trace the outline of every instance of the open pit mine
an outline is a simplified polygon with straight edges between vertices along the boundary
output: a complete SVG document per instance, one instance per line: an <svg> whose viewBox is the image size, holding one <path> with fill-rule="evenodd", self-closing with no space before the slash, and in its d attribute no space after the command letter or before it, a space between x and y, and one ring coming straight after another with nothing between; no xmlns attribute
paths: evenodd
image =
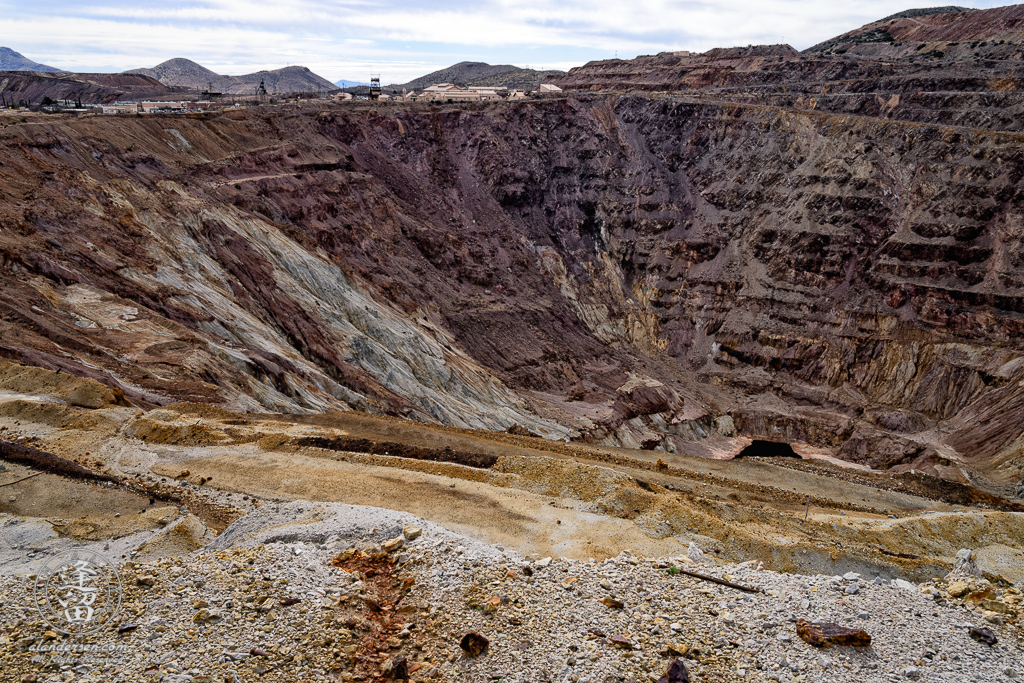
<svg viewBox="0 0 1024 683"><path fill-rule="evenodd" d="M800 52L781 44L593 62L550 79L562 92L510 103L311 102L173 115L79 116L0 112L0 682L476 681L1010 681L1024 675L1021 627L1024 561L1024 5L986 10L906 11ZM68 606L67 579L78 561L82 582L104 580L98 602Z"/></svg>

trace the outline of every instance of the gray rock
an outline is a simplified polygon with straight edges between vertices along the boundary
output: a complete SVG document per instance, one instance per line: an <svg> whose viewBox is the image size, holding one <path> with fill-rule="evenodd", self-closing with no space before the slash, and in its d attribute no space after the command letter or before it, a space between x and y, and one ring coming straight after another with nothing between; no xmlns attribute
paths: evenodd
<svg viewBox="0 0 1024 683"><path fill-rule="evenodd" d="M729 437L735 436L737 432L733 418L727 414L716 418L715 423L715 428L722 436Z"/></svg>
<svg viewBox="0 0 1024 683"><path fill-rule="evenodd" d="M703 559L703 553L699 547L695 543L691 542L688 547L687 554L688 559L689 559L696 564L699 564Z"/></svg>
<svg viewBox="0 0 1024 683"><path fill-rule="evenodd" d="M949 580L966 577L982 578L982 573L975 561L976 555L971 549L961 549L957 553L952 571L944 577Z"/></svg>

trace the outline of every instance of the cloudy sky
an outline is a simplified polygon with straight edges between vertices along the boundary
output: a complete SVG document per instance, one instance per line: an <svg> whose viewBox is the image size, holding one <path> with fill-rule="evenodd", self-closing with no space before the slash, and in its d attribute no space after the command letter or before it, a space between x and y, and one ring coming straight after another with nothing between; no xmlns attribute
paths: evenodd
<svg viewBox="0 0 1024 683"><path fill-rule="evenodd" d="M836 2L811 0L305 0L0 0L0 46L9 47L36 61L72 71L116 71L155 65L172 57L188 57L219 73L235 75L299 63L329 79L367 80L370 72L379 73L383 83L402 82L463 60L563 70L592 60L684 49L702 51L712 47L786 42L800 49L903 9L941 5L938 0ZM960 5L984 9L1008 3L960 0Z"/></svg>

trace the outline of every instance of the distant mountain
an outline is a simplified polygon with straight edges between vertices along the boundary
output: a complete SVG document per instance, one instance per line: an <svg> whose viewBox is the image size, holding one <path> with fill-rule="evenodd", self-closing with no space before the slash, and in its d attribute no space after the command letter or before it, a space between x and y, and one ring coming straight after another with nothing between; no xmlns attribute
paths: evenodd
<svg viewBox="0 0 1024 683"><path fill-rule="evenodd" d="M257 72L240 76L228 76L218 74L193 61L183 58L175 58L162 63L152 68L135 69L124 73L147 75L168 86L177 86L204 91L211 87L214 92L238 95L253 94L262 80L268 93L283 94L297 92L336 91L338 87L303 66L290 66L275 70Z"/></svg>
<svg viewBox="0 0 1024 683"><path fill-rule="evenodd" d="M231 85L230 77L222 76L190 60L183 58L175 58L164 62L150 69L137 69L124 72L128 74L140 74L152 77L170 87L179 86L195 89L207 89L212 84L214 91L223 92Z"/></svg>
<svg viewBox="0 0 1024 683"><path fill-rule="evenodd" d="M35 62L25 57L21 54L7 47L0 47L0 71L30 71L52 73L60 73L65 71L61 69Z"/></svg>
<svg viewBox="0 0 1024 683"><path fill-rule="evenodd" d="M268 92L282 94L296 92L333 92L338 90L337 86L303 66L290 66L279 69L268 71L261 71L241 76L231 77L240 85L225 91L234 94L248 94L253 93L262 79Z"/></svg>
<svg viewBox="0 0 1024 683"><path fill-rule="evenodd" d="M436 83L450 83L467 86L506 86L512 88L535 88L549 76L562 75L563 71L526 69L510 65L494 65L478 62L460 62L444 69L436 71L403 84L386 85L385 90L420 90Z"/></svg>
<svg viewBox="0 0 1024 683"><path fill-rule="evenodd" d="M341 79L337 81L336 80L335 85L340 88L345 88L363 86L368 87L370 84L367 82L358 81L353 79Z"/></svg>

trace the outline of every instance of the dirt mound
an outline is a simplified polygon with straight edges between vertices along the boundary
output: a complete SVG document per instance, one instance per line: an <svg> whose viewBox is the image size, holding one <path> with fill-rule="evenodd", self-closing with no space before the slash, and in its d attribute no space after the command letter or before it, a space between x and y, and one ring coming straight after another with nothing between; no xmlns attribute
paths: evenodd
<svg viewBox="0 0 1024 683"><path fill-rule="evenodd" d="M199 517L190 514L175 520L173 523L159 522L163 525L167 525L166 531L157 535L142 545L137 550L138 555L136 559L147 561L169 556L181 556L186 555L204 546L215 537Z"/></svg>
<svg viewBox="0 0 1024 683"><path fill-rule="evenodd" d="M117 424L114 420L91 409L85 409L62 403L44 401L13 399L0 403L0 416L15 418L65 429L87 430L99 434L116 429Z"/></svg>
<svg viewBox="0 0 1024 683"><path fill-rule="evenodd" d="M123 392L90 379L47 370L39 367L25 366L15 363L0 361L0 389L30 395L41 395L64 401L74 406L95 409L113 405L127 405Z"/></svg>
<svg viewBox="0 0 1024 683"><path fill-rule="evenodd" d="M127 435L151 444L186 446L207 446L234 441L219 424L203 422L200 418L184 417L162 411L154 412L132 423L126 431Z"/></svg>
<svg viewBox="0 0 1024 683"><path fill-rule="evenodd" d="M172 403L161 407L159 414L164 415L168 413L177 413L183 416L191 416L205 420L234 421L242 423L249 423L244 415L218 406L202 403Z"/></svg>

